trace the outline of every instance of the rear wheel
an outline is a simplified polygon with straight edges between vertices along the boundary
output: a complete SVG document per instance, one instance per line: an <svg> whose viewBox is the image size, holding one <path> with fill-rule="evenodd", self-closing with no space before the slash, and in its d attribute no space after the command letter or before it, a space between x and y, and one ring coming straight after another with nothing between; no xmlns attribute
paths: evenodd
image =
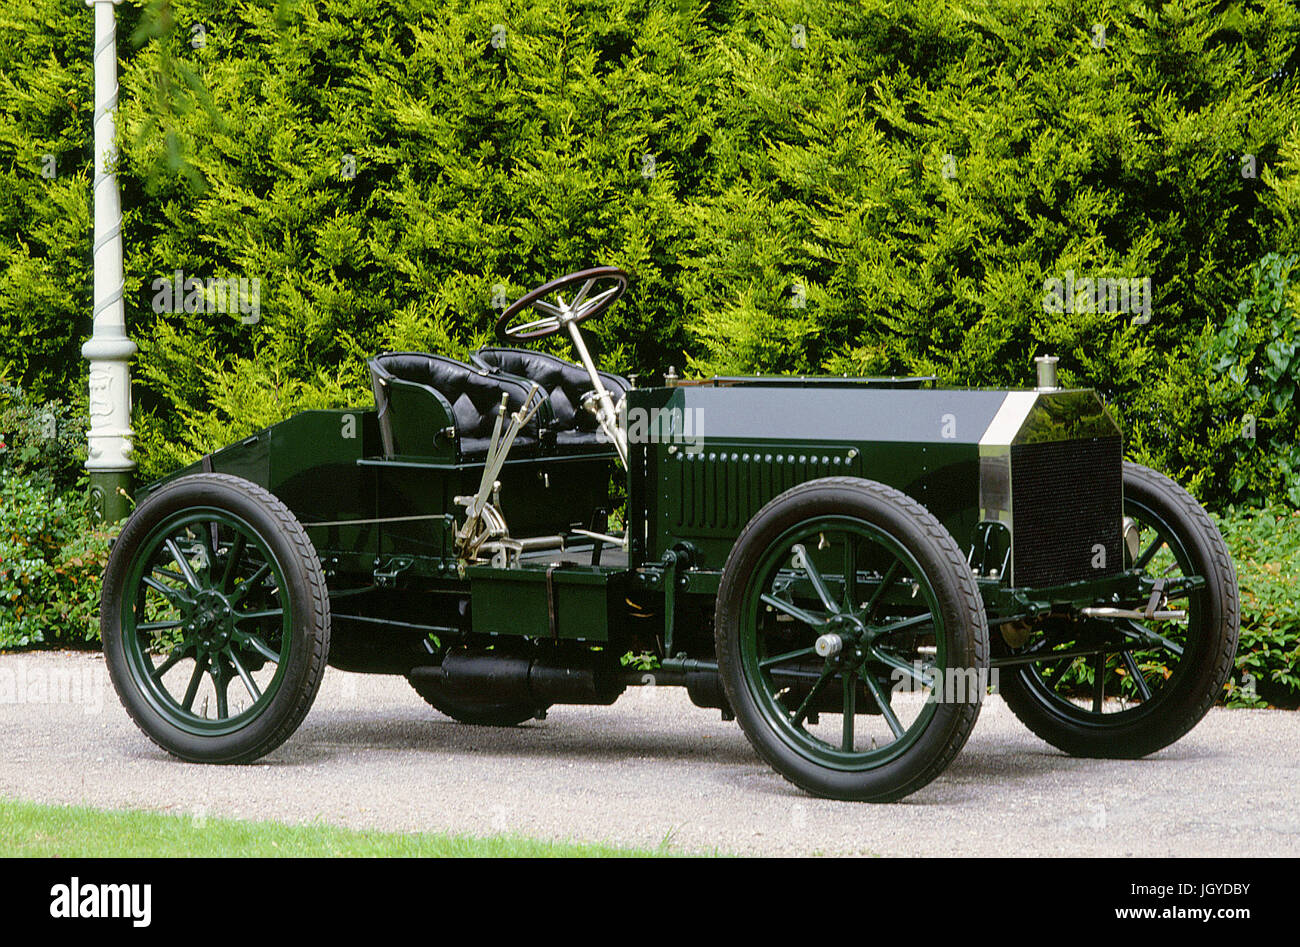
<svg viewBox="0 0 1300 947"><path fill-rule="evenodd" d="M727 698L753 747L776 769L799 787L818 795L848 800L891 801L916 791L940 774L964 744L976 721L988 674L988 634L982 600L964 557L947 531L924 507L898 491L875 482L851 478L828 478L799 485L775 498L746 526L727 561L718 597L715 631L718 661Z"/></svg>
<svg viewBox="0 0 1300 947"><path fill-rule="evenodd" d="M1051 618L1025 647L1008 652L1015 657L1038 655L1033 661L1000 669L1000 690L1009 707L1028 728L1044 740L1071 755L1100 758L1138 758L1176 742L1201 720L1222 692L1232 668L1239 634L1238 588L1233 564L1218 529L1196 500L1169 478L1142 466L1126 462L1123 474L1124 514L1136 536L1136 556L1125 550L1125 567L1172 585L1167 608L1187 608L1187 623L1125 618L1072 621ZM1118 603L1141 610L1146 602Z"/></svg>
<svg viewBox="0 0 1300 947"><path fill-rule="evenodd" d="M232 763L256 760L286 741L305 717L319 688L328 657L330 617L327 589L313 545L294 515L272 494L243 479L221 474L198 474L175 480L144 500L127 522L113 548L105 573L100 623L106 660L114 686L130 716L155 743L177 756L195 762Z"/></svg>

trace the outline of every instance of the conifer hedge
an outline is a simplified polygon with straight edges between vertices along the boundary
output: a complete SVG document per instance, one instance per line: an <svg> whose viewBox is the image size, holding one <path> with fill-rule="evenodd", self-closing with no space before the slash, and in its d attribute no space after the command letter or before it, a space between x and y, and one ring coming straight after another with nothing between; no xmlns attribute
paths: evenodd
<svg viewBox="0 0 1300 947"><path fill-rule="evenodd" d="M425 348L461 355L488 339L497 303L549 278L595 263L621 264L636 277L630 295L593 329L603 361L621 371L932 373L949 385L1027 384L1033 354L1059 354L1064 382L1099 387L1122 420L1130 456L1170 473L1211 503L1270 498L1300 503L1300 453L1294 456L1300 275L1289 255L1300 249L1300 11L1288 0L1119 4L1078 0L739 0L735 2L416 0L149 0L119 6L121 177L125 217L128 324L143 349L136 365L136 430L145 477L306 407L367 401L363 358L382 348ZM90 295L91 15L82 0L31 0L0 11L0 365L38 396L80 391ZM184 278L257 280L256 305L212 313L211 298L159 299L178 270ZM1121 311L1082 290L1067 307L1044 305L1051 279L1122 281L1149 288L1145 309Z"/></svg>

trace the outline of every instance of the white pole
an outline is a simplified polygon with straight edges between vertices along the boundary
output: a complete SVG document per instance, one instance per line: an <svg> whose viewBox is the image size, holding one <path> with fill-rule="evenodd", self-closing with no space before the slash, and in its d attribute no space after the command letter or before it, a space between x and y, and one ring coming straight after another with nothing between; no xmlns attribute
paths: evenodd
<svg viewBox="0 0 1300 947"><path fill-rule="evenodd" d="M87 462L96 508L106 521L116 521L128 513L127 497L133 472L129 360L138 350L126 333L123 299L124 286L120 196L114 168L116 160L115 121L118 93L114 5L121 0L85 0L95 14L94 53L94 148L95 168L93 190L93 327L91 339L82 346L82 355L90 362L89 381L90 424Z"/></svg>

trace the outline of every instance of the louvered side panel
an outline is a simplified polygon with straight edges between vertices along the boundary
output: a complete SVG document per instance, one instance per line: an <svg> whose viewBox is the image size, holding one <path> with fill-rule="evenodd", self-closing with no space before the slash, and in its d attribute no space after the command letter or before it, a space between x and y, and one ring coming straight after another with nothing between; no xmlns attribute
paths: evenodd
<svg viewBox="0 0 1300 947"><path fill-rule="evenodd" d="M856 450L841 448L825 448L797 453L773 452L739 447L727 450L672 451L663 458L660 482L662 526L678 537L736 535L761 508L779 494L802 482L829 476L858 475Z"/></svg>

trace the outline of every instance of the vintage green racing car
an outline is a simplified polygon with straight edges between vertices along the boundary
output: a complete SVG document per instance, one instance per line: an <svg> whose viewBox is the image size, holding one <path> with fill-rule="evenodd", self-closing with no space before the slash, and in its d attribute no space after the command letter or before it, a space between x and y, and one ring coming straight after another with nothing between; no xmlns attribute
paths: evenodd
<svg viewBox="0 0 1300 947"><path fill-rule="evenodd" d="M613 306L629 285L623 270L600 266L545 283L505 309L496 328L506 346L481 348L468 363L432 353L387 352L370 360L375 406L304 412L214 453L141 491L106 566L101 622L110 676L128 712L152 741L186 761L228 763L256 760L288 739L310 709L326 667L402 675L433 708L469 724L510 726L542 716L553 704L612 704L629 685L683 685L694 703L737 719L756 751L791 782L816 795L848 800L895 801L938 777L967 740L991 688L1033 732L1070 755L1139 758L1180 739L1219 698L1232 668L1240 624L1235 569L1214 523L1191 496L1165 476L1123 460L1120 431L1095 391L1059 389L1047 371L1033 390L945 390L922 378L713 377L642 386L596 368L579 326ZM559 332L571 336L578 363L517 345Z"/></svg>

